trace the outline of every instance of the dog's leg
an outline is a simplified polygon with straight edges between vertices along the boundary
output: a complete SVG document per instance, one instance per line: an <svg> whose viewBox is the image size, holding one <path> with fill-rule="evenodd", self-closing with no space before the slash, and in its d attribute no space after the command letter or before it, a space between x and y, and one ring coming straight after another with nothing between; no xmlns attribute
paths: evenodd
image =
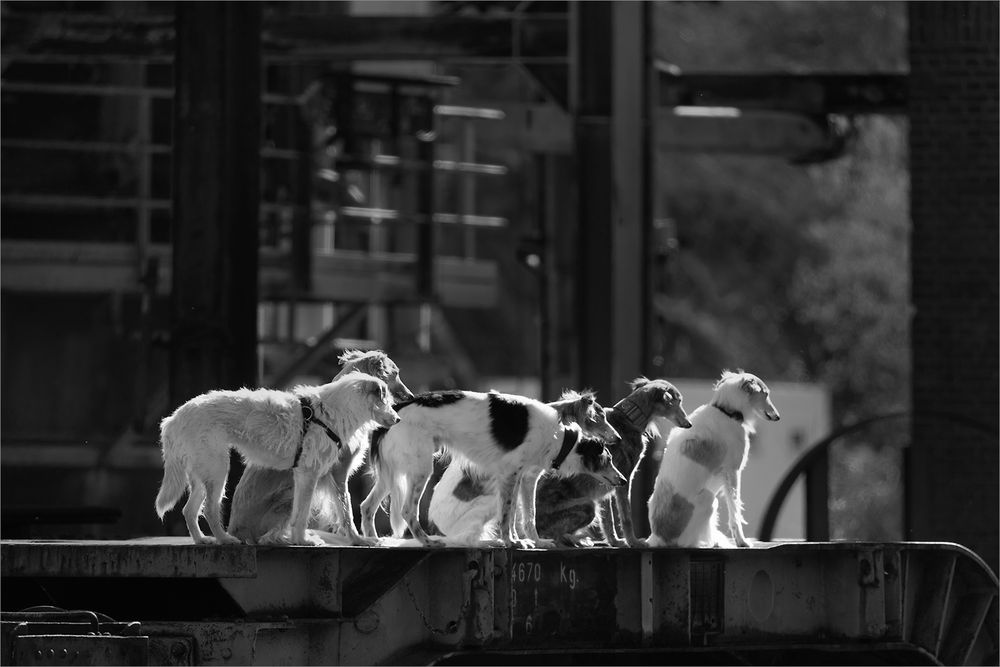
<svg viewBox="0 0 1000 667"><path fill-rule="evenodd" d="M347 535L352 545L357 546L374 546L377 542L377 538L365 537L359 534L353 520L353 512L348 483L349 464L346 460L343 464L338 463L332 471L332 478L338 493L337 503L339 506L343 524L346 528Z"/></svg>
<svg viewBox="0 0 1000 667"><path fill-rule="evenodd" d="M319 476L317 472L300 468L293 468L293 503L287 527L291 544L317 546L322 546L323 540L316 538L311 538L306 534L313 497Z"/></svg>
<svg viewBox="0 0 1000 667"><path fill-rule="evenodd" d="M518 489L523 473L523 467L503 477L498 483L498 514L500 518L499 526L500 540L504 547L514 546L527 549L534 548L533 540L519 538L515 531L515 518L518 501Z"/></svg>
<svg viewBox="0 0 1000 667"><path fill-rule="evenodd" d="M207 494L203 483L198 478L190 477L190 489L188 499L183 509L183 515L190 535L196 544L207 544L213 541L204 534L199 524L199 518Z"/></svg>
<svg viewBox="0 0 1000 667"><path fill-rule="evenodd" d="M627 542L619 536L621 532L614 514L614 501L612 496L608 495L601 499L600 503L599 522L599 528L609 546L618 547L623 547L627 546Z"/></svg>
<svg viewBox="0 0 1000 667"><path fill-rule="evenodd" d="M213 477L204 481L204 487L206 495L205 516L212 533L218 544L222 545L229 544L241 544L240 540L226 531L223 525L221 515L221 503L225 490L225 482L226 478L224 474L221 478Z"/></svg>
<svg viewBox="0 0 1000 667"><path fill-rule="evenodd" d="M522 535L532 541L537 548L550 548L555 546L554 540L541 538L537 530L536 521L536 496L538 482L544 471L540 468L531 468L520 476L520 481L518 485L518 493L520 497L524 517Z"/></svg>
<svg viewBox="0 0 1000 667"><path fill-rule="evenodd" d="M391 482L387 479L388 475L380 474L376 479L372 489L361 505L361 525L363 535L370 538L377 538L378 534L375 525L375 516L384 499L388 495ZM398 502L398 499L393 499L394 502Z"/></svg>
<svg viewBox="0 0 1000 667"><path fill-rule="evenodd" d="M419 519L419 503L423 493L433 471L433 464L431 460L429 469L424 468L413 471L410 480L410 490L402 507L402 514L411 532L412 536L426 546L443 546L444 542L436 538L430 537L423 528ZM396 502L395 496L392 502Z"/></svg>
<svg viewBox="0 0 1000 667"><path fill-rule="evenodd" d="M732 538L738 547L750 547L744 534L743 527L745 521L742 514L743 506L740 491L740 479L741 475L739 471L725 471L724 476L723 493L727 504L728 514L728 522Z"/></svg>
<svg viewBox="0 0 1000 667"><path fill-rule="evenodd" d="M630 486L615 486L614 493L617 512L615 517L619 535L623 537L628 546L636 548L644 545L636 536L632 518L630 496Z"/></svg>

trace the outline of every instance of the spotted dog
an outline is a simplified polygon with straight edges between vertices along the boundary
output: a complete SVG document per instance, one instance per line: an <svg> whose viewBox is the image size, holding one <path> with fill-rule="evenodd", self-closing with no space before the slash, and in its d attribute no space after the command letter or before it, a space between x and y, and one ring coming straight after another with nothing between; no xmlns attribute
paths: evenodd
<svg viewBox="0 0 1000 667"><path fill-rule="evenodd" d="M630 487L625 485L612 486L595 476L586 474L565 476L546 474L539 481L536 504L536 525L540 535L563 544L578 545L585 541L581 531L597 519L609 544L638 546L642 543L635 535L631 516ZM606 409L607 420L622 437L621 442L609 448L614 466L631 481L645 453L650 435L647 430L653 417L663 417L684 428L691 426L682 406L682 395L672 384L662 379L650 380L641 376L631 383L632 392L611 408ZM434 489L428 517L440 532L460 543L472 543L480 537L495 508L494 490L488 477L464 460L453 460ZM599 439L583 438L579 447L600 450L604 445ZM612 524L613 505L616 510Z"/></svg>
<svg viewBox="0 0 1000 667"><path fill-rule="evenodd" d="M775 422L781 417L770 399L768 387L755 375L740 371L734 373L726 371L716 384L711 402L696 409L690 416L692 427L686 430L673 430L668 437L653 492L648 504L649 517L652 533L648 539L649 546L730 546L731 542L718 529L718 494L723 494L728 508L730 534L738 547L749 546L743 531L743 510L740 489L741 473L746 464L753 418L758 415Z"/></svg>
<svg viewBox="0 0 1000 667"><path fill-rule="evenodd" d="M527 547L542 543L534 526L535 484L543 469L551 466L564 475L586 473L600 476L611 484L624 483L624 477L614 467L609 456L590 457L578 446L581 433L616 441L620 438L591 393L567 392L560 400L550 404L519 396L494 392L447 391L421 395L408 404L397 406L401 421L372 442L372 461L376 474L376 484L362 505L362 527L365 535L374 536L374 512L391 493L390 517L396 536L407 526L415 539L426 545L441 545L443 541L428 536L417 517L418 503L433 469L433 457L439 448L470 462L486 474L498 490L494 513L499 519L499 544ZM515 509L519 496L524 506L523 533L515 534Z"/></svg>
<svg viewBox="0 0 1000 667"><path fill-rule="evenodd" d="M292 509L286 523L277 528L288 533L287 541L297 544L318 544L322 541L306 532L307 520L318 478L353 459L358 451L367 447L374 428L398 422L386 383L366 374L352 373L319 387L297 387L291 392L264 389L209 392L189 400L161 422L161 441L165 474L154 506L160 518L179 501L187 487L191 490L183 512L190 535L196 543L234 544L241 540L226 531L221 520L221 502L229 469L230 449L235 447L248 462L258 466L291 470L294 482ZM213 538L205 537L197 523L203 507Z"/></svg>
<svg viewBox="0 0 1000 667"><path fill-rule="evenodd" d="M251 464L247 466L237 485L232 499L229 532L247 543L265 543L284 540L281 529L287 522L293 503L293 474L291 470L279 470ZM360 545L372 542L361 538L354 526L349 494L347 498L348 512L344 514L342 499L349 479L362 464L368 448L364 447L355 451L351 461L332 468L329 474L321 476L317 484L308 518L308 528L327 543ZM339 358L342 368L334 380L353 372L361 372L383 380L397 402L413 399L413 394L403 382L397 364L382 350L347 350Z"/></svg>

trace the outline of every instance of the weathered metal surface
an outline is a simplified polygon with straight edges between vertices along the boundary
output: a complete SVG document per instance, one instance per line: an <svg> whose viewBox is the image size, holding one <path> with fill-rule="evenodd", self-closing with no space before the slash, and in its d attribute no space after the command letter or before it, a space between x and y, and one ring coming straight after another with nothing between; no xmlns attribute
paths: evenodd
<svg viewBox="0 0 1000 667"><path fill-rule="evenodd" d="M64 635L24 635L14 638L10 658L10 664L19 665L143 665L148 664L148 637L131 637Z"/></svg>
<svg viewBox="0 0 1000 667"><path fill-rule="evenodd" d="M75 562L105 562L106 567L75 567L78 585L95 576L91 608L98 613L109 608L100 595L116 572L141 573L115 595L118 621L141 620L141 630L120 623L108 628L131 628L150 638L150 654L160 664L390 664L413 659L467 662L507 655L513 661L546 659L547 651L593 657L601 649L680 661L737 660L785 664L823 654L848 663L867 663L876 658L924 664L987 664L996 658L997 579L976 556L958 545L926 543L765 543L750 549L590 549L518 550L272 547L194 547L174 540L132 544L134 549L151 551L155 573L142 571L124 544L3 542L5 586L35 577L51 583L49 572L36 566L33 574L10 574L9 563L26 561L17 551L51 550L101 553ZM173 588L224 589L236 604L220 615L220 605L160 605L171 620L153 620L158 606L151 585L167 570L176 571ZM209 583L200 567L173 568L179 551L189 551L192 562L229 552L254 554L254 567L245 577L221 576ZM83 632L77 611L44 630L31 629L32 636ZM11 647L14 626L28 628L4 619L4 646Z"/></svg>
<svg viewBox="0 0 1000 667"><path fill-rule="evenodd" d="M241 546L220 548L213 546L194 546L188 538L152 538L140 540L120 541L3 541L0 545L0 573L4 577L111 577L133 576L152 577L192 577L207 578L256 576L256 549Z"/></svg>

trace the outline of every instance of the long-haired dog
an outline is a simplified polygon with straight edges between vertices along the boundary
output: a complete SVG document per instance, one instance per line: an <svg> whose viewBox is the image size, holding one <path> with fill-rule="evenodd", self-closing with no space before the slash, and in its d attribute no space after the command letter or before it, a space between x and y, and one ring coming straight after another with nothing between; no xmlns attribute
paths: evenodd
<svg viewBox="0 0 1000 667"><path fill-rule="evenodd" d="M395 535L401 535L405 524L415 539L428 546L443 543L429 537L419 522L418 503L433 469L433 456L440 447L467 460L493 478L498 489L494 515L499 516L499 542L505 546L513 544L529 548L539 541L534 525L535 484L542 470L549 466L562 474L590 473L604 477L610 483L625 483L624 477L614 467L606 449L579 447L580 431L615 441L620 439L591 393L567 392L561 400L548 404L524 397L492 392L449 391L425 394L399 409L401 422L387 431L379 444L372 443L372 462L377 474L375 487L362 504L362 524L365 535L375 535L374 514L387 495L391 494L390 515ZM515 534L515 508L520 496L524 509L523 534Z"/></svg>
<svg viewBox="0 0 1000 667"><path fill-rule="evenodd" d="M660 467L648 505L651 534L647 541L650 546L731 546L731 542L718 529L718 494L722 494L727 505L730 531L733 540L740 548L749 546L743 531L743 510L740 488L742 471L747 461L752 422L756 415L775 422L781 417L770 399L768 386L752 373L726 371L716 384L711 402L697 408L690 416L692 427L686 430L674 429L667 438Z"/></svg>
<svg viewBox="0 0 1000 667"><path fill-rule="evenodd" d="M601 478L586 474L564 476L545 474L538 483L536 505L536 524L539 535L563 544L578 545L584 540L580 532L597 520L609 544L638 546L642 543L635 535L631 514L630 487L633 476L645 454L650 436L647 430L653 417L665 417L684 429L691 425L684 411L680 392L670 383L661 379L651 380L641 377L631 382L631 393L606 410L607 420L621 436L621 442L609 447L614 466L629 480L629 485L611 485ZM463 459L452 461L435 488L429 509L429 519L442 534L461 542L478 540L484 524L495 510L494 487L490 478ZM600 441L584 437L580 446L604 446ZM612 505L616 511L612 525Z"/></svg>
<svg viewBox="0 0 1000 667"><path fill-rule="evenodd" d="M190 492L183 511L190 537L198 544L213 541L202 533L197 521L203 509L215 542L222 544L239 543L239 539L224 530L221 519L221 502L228 473L230 448L235 448L250 464L277 469L292 469L294 482L293 504L288 523L289 541L295 544L318 544L322 541L306 534L308 514L317 480L335 466L343 466L352 459L356 451L368 446L371 432L379 426L388 426L397 422L386 382L362 373L352 373L330 383L315 387L300 386L289 392L264 389L209 392L189 400L161 422L161 441L164 463L164 476L155 505L160 518L181 499L186 486Z"/></svg>
<svg viewBox="0 0 1000 667"><path fill-rule="evenodd" d="M248 544L281 541L286 537L282 529L287 525L293 503L293 474L291 470L281 470L249 465L242 475L233 495L228 531ZM361 465L369 447L364 447L353 452L353 458L344 465L333 466L329 473L320 477L314 493L308 519L308 528L327 542L338 544L345 543L341 536L347 537L346 543L357 545L371 543L353 530L353 515L342 515L342 499L349 479ZM382 351L369 351L347 350L338 358L343 367L334 380L352 372L361 372L383 380L397 402L412 399L413 395L401 379L398 366ZM350 508L350 497L348 493L348 508Z"/></svg>

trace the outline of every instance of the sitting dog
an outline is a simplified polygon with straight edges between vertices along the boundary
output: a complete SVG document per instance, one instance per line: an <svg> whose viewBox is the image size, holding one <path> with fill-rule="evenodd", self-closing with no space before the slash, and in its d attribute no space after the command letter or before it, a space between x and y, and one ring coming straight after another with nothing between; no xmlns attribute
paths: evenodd
<svg viewBox="0 0 1000 667"><path fill-rule="evenodd" d="M239 480L232 499L229 532L241 540L250 543L281 541L293 503L293 474L291 470L281 470L249 465ZM343 465L334 466L329 474L320 476L309 513L308 528L327 543L360 545L370 543L354 530L352 513L345 516L341 513L343 489L347 487L348 480L362 463L368 447L356 450L352 460ZM400 378L398 366L382 351L364 352L349 349L339 359L343 367L334 380L352 372L361 372L385 381L395 400L402 401L412 399L413 395Z"/></svg>
<svg viewBox="0 0 1000 667"><path fill-rule="evenodd" d="M291 544L322 544L321 540L306 534L306 525L314 491L319 477L352 460L358 450L368 447L372 430L398 423L386 382L362 373L352 373L319 387L297 387L291 392L264 389L209 392L189 400L161 422L161 440L164 462L164 477L154 506L160 518L181 499L186 486L191 493L183 511L188 530L196 545L213 541L203 534L197 522L203 508L215 542L222 544L239 543L239 539L225 531L221 519L221 502L228 473L230 447L236 448L247 461L258 466L293 470L294 490L291 514L287 526ZM349 496L342 492L341 503L349 503Z"/></svg>
<svg viewBox="0 0 1000 667"><path fill-rule="evenodd" d="M597 404L592 393L567 392L560 401L547 404L532 399L493 392L448 391L425 394L399 409L401 422L388 430L381 442L378 434L372 448L372 463L377 472L376 486L362 504L362 525L365 535L375 535L374 513L391 491L390 515L395 535L401 535L405 523L415 539L426 545L441 545L442 541L428 537L417 517L418 503L432 471L434 453L440 447L471 462L495 480L498 490L494 513L499 517L499 543L507 547L513 544L529 548L541 542L534 527L535 483L546 465L564 475L584 473L600 476L612 485L626 482L614 467L607 449L579 443L581 432L617 442L621 437L607 422L603 409ZM523 535L514 534L514 513L519 496L525 512Z"/></svg>
<svg viewBox="0 0 1000 667"><path fill-rule="evenodd" d="M726 371L715 386L711 402L696 409L690 416L692 427L686 430L673 430L667 438L660 467L648 505L651 534L647 541L650 546L732 546L718 528L718 496L721 492L727 504L730 534L738 547L749 546L743 531L742 501L740 491L741 473L746 464L753 418L756 414L774 422L781 418L770 399L768 387L755 375L741 371L734 373Z"/></svg>
<svg viewBox="0 0 1000 667"><path fill-rule="evenodd" d="M649 438L648 428L652 419L657 416L668 418L683 429L691 426L682 406L682 397L675 387L664 379L651 380L641 377L631 383L631 393L606 411L608 423L621 435L621 442L609 448L615 467L629 479L629 485L612 486L595 476L584 474L565 476L546 474L539 481L536 504L536 526L539 534L563 544L577 546L582 543L581 530L592 524L596 517L609 544L616 546L638 546L643 543L636 537L631 517L630 487L633 476L645 454ZM464 459L452 461L434 490L429 510L429 518L441 533L461 543L467 543L479 538L483 526L491 518L496 504L491 480ZM616 532L612 524L612 505L617 509L615 517ZM601 512L596 511L598 501L602 505Z"/></svg>

